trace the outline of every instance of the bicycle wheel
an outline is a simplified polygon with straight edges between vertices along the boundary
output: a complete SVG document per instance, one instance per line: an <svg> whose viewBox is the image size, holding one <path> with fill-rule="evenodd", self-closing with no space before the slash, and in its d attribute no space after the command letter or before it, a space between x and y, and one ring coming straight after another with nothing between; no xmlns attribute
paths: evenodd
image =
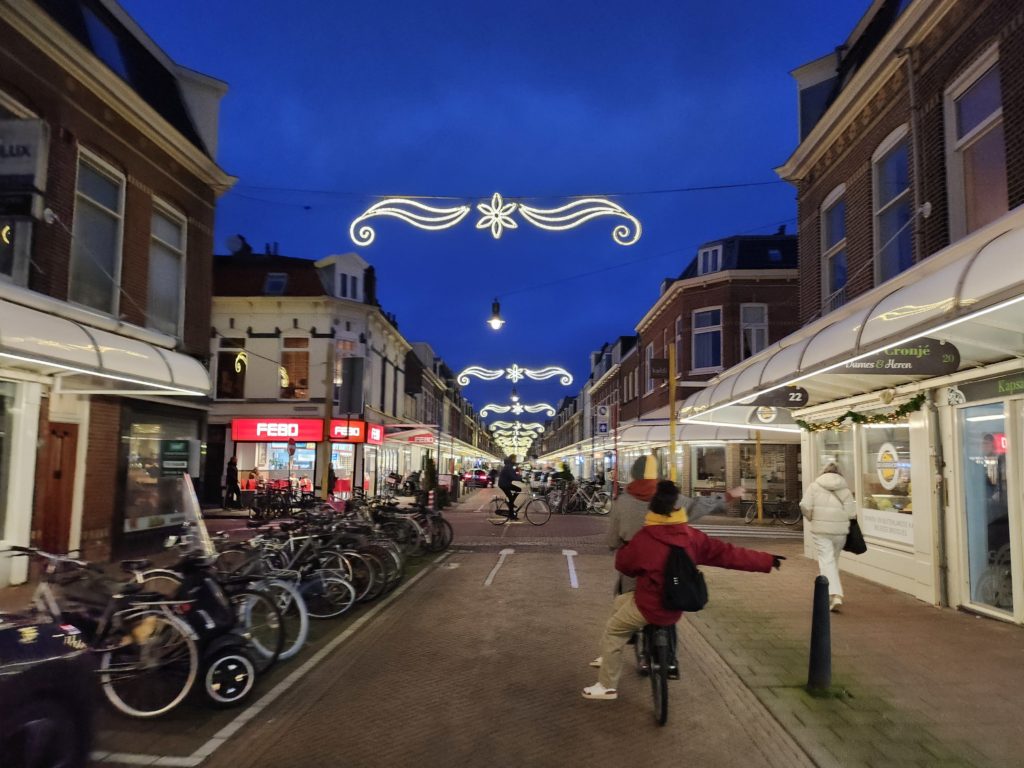
<svg viewBox="0 0 1024 768"><path fill-rule="evenodd" d="M798 504L790 500L785 502L780 502L779 511L779 518L785 524L790 526L794 525L802 518L802 514Z"/></svg>
<svg viewBox="0 0 1024 768"><path fill-rule="evenodd" d="M255 589L248 589L230 594L230 599L234 607L239 626L244 629L247 643L258 672L262 673L275 663L284 647L285 639L284 624L273 593Z"/></svg>
<svg viewBox="0 0 1024 768"><path fill-rule="evenodd" d="M355 591L350 583L336 574L328 571L319 571L305 581L300 587L300 592L306 602L309 616L316 619L323 619L336 617L346 612L355 602Z"/></svg>
<svg viewBox="0 0 1024 768"><path fill-rule="evenodd" d="M349 580L356 592L356 601L363 601L374 586L374 573L368 561L359 553L353 550L343 550L342 555L347 560Z"/></svg>
<svg viewBox="0 0 1024 768"><path fill-rule="evenodd" d="M370 567L373 572L373 579L371 587L363 598L364 602L372 601L382 594L388 586L389 578L386 568L381 558L377 553L367 550L363 550L360 554Z"/></svg>
<svg viewBox="0 0 1024 768"><path fill-rule="evenodd" d="M536 526L544 525L550 519L551 511L547 504L541 499L532 499L527 504L525 508L525 516L528 522Z"/></svg>
<svg viewBox="0 0 1024 768"><path fill-rule="evenodd" d="M757 505L756 501L750 501L748 502L743 502L744 506L744 519L747 524L751 523L757 517Z"/></svg>
<svg viewBox="0 0 1024 768"><path fill-rule="evenodd" d="M656 722L661 726L665 725L668 714L668 669L669 665L668 642L665 631L660 629L653 632L653 640L651 649L651 668L650 677Z"/></svg>
<svg viewBox="0 0 1024 768"><path fill-rule="evenodd" d="M309 624L309 617L307 608L304 600L298 589L290 582L279 579L271 579L261 585L268 593L272 595L279 610L284 628L284 642L278 660L287 660L296 655L308 638Z"/></svg>
<svg viewBox="0 0 1024 768"><path fill-rule="evenodd" d="M214 562L214 566L218 573L230 576L251 573L259 566L259 558L253 550L246 547L233 546L224 549L219 552Z"/></svg>
<svg viewBox="0 0 1024 768"><path fill-rule="evenodd" d="M226 708L239 705L251 694L257 677L257 664L251 653L239 646L222 648L205 661L202 679L202 692L207 702L218 708Z"/></svg>
<svg viewBox="0 0 1024 768"><path fill-rule="evenodd" d="M169 599L177 598L182 582L182 576L176 572L164 569L152 569L142 573L140 577L143 591L157 593Z"/></svg>
<svg viewBox="0 0 1024 768"><path fill-rule="evenodd" d="M602 491L595 494L592 501L591 506L593 512L600 515L607 515L610 510L610 497L608 493Z"/></svg>
<svg viewBox="0 0 1024 768"><path fill-rule="evenodd" d="M453 538L453 530L451 524L441 516L438 515L431 518L429 522L431 529L430 545L427 550L434 553L443 551L449 547Z"/></svg>
<svg viewBox="0 0 1024 768"><path fill-rule="evenodd" d="M495 496L488 508L488 512L487 521L496 526L504 524L508 522L507 504L504 499Z"/></svg>
<svg viewBox="0 0 1024 768"><path fill-rule="evenodd" d="M159 611L149 611L136 614L124 622L124 637L131 642L102 654L99 667L101 687L106 698L119 711L134 718L150 718L164 714L180 704L189 693L197 677L199 666L199 655L192 631L182 620Z"/></svg>

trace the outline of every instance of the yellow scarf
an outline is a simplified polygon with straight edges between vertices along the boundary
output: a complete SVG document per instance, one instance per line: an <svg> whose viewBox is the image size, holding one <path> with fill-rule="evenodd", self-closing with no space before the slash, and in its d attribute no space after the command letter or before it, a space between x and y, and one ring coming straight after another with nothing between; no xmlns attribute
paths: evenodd
<svg viewBox="0 0 1024 768"><path fill-rule="evenodd" d="M680 508L674 511L669 515L664 515L652 512L646 512L644 526L659 525L670 525L683 524L688 522L688 517L685 509Z"/></svg>

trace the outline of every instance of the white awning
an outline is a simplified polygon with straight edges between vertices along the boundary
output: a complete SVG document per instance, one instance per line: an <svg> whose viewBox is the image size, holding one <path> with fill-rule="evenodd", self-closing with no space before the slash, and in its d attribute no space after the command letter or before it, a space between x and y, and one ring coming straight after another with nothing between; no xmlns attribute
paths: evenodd
<svg viewBox="0 0 1024 768"><path fill-rule="evenodd" d="M86 326L68 319L0 299L0 363L11 368L18 368L59 378L61 390L80 393L93 392L119 392L173 395L206 396L210 393L210 376L202 364L192 357L120 335Z"/></svg>
<svg viewBox="0 0 1024 768"><path fill-rule="evenodd" d="M837 370L850 362L880 354L883 350L924 338L954 345L959 353L959 371L1024 356L1024 205L987 227L959 241L821 319L810 324L713 379L705 389L686 398L681 408L685 423L749 423L750 412L749 398L794 384L808 390L806 407L934 377L904 373L866 375Z"/></svg>

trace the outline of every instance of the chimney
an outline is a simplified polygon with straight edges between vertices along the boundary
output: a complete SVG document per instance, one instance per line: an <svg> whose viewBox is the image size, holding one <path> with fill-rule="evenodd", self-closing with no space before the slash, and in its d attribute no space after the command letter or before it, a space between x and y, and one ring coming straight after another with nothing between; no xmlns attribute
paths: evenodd
<svg viewBox="0 0 1024 768"><path fill-rule="evenodd" d="M777 233L778 236L784 236L786 233L786 224L784 223L780 225L780 226Z"/></svg>

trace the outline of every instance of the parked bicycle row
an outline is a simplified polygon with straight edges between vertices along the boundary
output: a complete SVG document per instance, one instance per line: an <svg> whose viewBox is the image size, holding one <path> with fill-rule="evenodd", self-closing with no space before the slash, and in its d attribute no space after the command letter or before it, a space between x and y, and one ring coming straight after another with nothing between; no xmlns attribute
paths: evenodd
<svg viewBox="0 0 1024 768"><path fill-rule="evenodd" d="M25 638L56 636L63 645L92 657L102 695L117 711L135 718L154 718L172 711L191 695L215 707L235 707L250 698L259 677L275 663L296 656L308 637L310 621L341 616L355 605L387 594L401 582L409 556L444 550L452 541L452 528L440 513L423 509L401 510L377 500L356 501L341 514L326 504L271 526L250 522L251 535L244 539L208 535L190 479L183 475L180 513L184 514L183 534L168 541L180 554L175 564L157 569L147 560L122 560L120 578L93 563L28 547L10 547L4 555L35 558L44 566L30 607L16 616L0 615L0 629L19 627ZM0 655L0 669L25 660Z"/></svg>

